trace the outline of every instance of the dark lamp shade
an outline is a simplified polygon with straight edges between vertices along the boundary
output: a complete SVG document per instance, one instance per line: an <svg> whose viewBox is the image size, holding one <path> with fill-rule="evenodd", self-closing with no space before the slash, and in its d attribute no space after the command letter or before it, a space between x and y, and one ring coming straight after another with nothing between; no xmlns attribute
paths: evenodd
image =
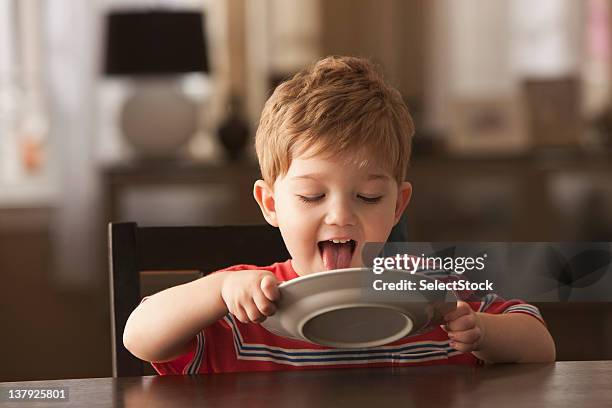
<svg viewBox="0 0 612 408"><path fill-rule="evenodd" d="M209 69L203 17L202 13L190 11L118 11L109 13L106 20L106 47L104 72L108 75L157 75L176 74L192 72L208 72Z"/></svg>

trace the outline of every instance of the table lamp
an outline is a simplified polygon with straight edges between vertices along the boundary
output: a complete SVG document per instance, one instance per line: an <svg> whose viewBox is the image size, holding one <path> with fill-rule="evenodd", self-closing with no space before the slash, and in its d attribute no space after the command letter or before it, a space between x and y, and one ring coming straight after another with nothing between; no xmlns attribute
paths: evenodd
<svg viewBox="0 0 612 408"><path fill-rule="evenodd" d="M163 158L173 155L197 130L198 106L180 90L179 79L181 74L196 72L206 73L209 69L203 17L202 13L194 11L160 10L147 11L139 10L110 11L106 19L106 35L104 73L109 76L129 77L133 80L134 86L122 109L120 120L123 134L139 155L152 158Z"/></svg>

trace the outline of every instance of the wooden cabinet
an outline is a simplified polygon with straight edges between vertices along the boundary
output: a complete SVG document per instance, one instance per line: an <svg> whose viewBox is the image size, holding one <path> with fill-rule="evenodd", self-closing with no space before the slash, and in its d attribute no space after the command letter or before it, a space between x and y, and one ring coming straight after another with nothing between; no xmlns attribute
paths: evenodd
<svg viewBox="0 0 612 408"><path fill-rule="evenodd" d="M253 162L242 162L222 164L210 164L183 162L139 162L105 167L102 172L104 195L106 202L105 222L134 221L142 225L204 225L253 224L265 222L252 194L253 184L259 177L259 167Z"/></svg>
<svg viewBox="0 0 612 408"><path fill-rule="evenodd" d="M529 156L509 158L465 159L435 158L414 160L408 172L408 178L413 184L413 198L407 210L411 241L543 241L612 240L612 156L577 156L547 157Z"/></svg>

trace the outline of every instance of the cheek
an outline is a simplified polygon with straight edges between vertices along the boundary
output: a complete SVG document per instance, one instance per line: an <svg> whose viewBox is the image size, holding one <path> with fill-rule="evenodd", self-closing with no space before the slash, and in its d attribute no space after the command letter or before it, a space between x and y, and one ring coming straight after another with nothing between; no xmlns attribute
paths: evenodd
<svg viewBox="0 0 612 408"><path fill-rule="evenodd" d="M298 203L286 197L285 197L277 202L277 216L280 226L284 226L286 229L290 228L292 229L299 228L301 220L304 216L303 212L299 207Z"/></svg>
<svg viewBox="0 0 612 408"><path fill-rule="evenodd" d="M282 201L278 203L277 212L277 218L281 232L289 249L294 252L303 251L306 246L310 247L316 236L317 230L316 215L313 211L302 207L299 202Z"/></svg>
<svg viewBox="0 0 612 408"><path fill-rule="evenodd" d="M394 225L395 217L395 202L386 202L371 211L367 213L368 221L363 224L367 226L365 233L369 240L380 242L386 240L390 232Z"/></svg>
<svg viewBox="0 0 612 408"><path fill-rule="evenodd" d="M292 194L288 192L284 192L277 200L277 216L280 222L288 226L291 226L297 229L304 229L309 223L313 223L313 220L316 219L318 211L316 206L309 206L303 203Z"/></svg>

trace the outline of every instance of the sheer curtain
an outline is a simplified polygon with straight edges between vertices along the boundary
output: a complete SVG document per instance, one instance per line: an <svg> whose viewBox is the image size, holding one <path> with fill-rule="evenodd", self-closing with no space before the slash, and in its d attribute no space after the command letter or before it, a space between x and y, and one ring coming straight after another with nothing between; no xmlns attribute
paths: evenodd
<svg viewBox="0 0 612 408"><path fill-rule="evenodd" d="M522 79L526 77L550 77L579 73L583 55L582 42L584 3L570 0L500 0L496 1L480 0L465 0L461 2L450 0L432 0L429 4L430 9L428 59L430 73L428 77L427 114L428 127L444 133L448 128L451 115L448 102L457 97L497 94L516 92Z"/></svg>
<svg viewBox="0 0 612 408"><path fill-rule="evenodd" d="M13 24L15 15L14 4L12 0L0 0L0 186L6 185L14 176L15 170L15 162L10 153L13 149L11 134L14 126L13 120L14 114L14 79L15 59L14 34L15 28Z"/></svg>
<svg viewBox="0 0 612 408"><path fill-rule="evenodd" d="M100 283L103 264L103 233L101 229L99 185L94 158L93 142L95 137L94 120L95 104L94 91L97 69L99 34L96 1L64 0L46 0L45 4L44 21L45 54L50 112L50 139L54 158L58 196L52 237L58 264L56 268L56 284L67 289L85 289Z"/></svg>
<svg viewBox="0 0 612 408"><path fill-rule="evenodd" d="M57 262L56 282L66 289L88 289L99 287L106 279L106 229L104 224L101 189L98 167L102 157L100 150L105 144L99 141L105 137L102 121L106 119L106 108L99 98L99 85L102 80L101 71L105 12L112 8L123 7L184 7L207 8L208 0L46 0L44 14L45 59L49 97L50 115L50 138L52 142L58 193L53 241L56 246ZM211 25L216 26L215 18L210 18ZM224 7L216 6L210 8L216 10Z"/></svg>
<svg viewBox="0 0 612 408"><path fill-rule="evenodd" d="M47 135L47 119L44 87L42 78L41 49L42 33L40 27L42 2L38 0L0 0L0 206L15 207L46 206L53 199L53 190L48 167L45 146Z"/></svg>

